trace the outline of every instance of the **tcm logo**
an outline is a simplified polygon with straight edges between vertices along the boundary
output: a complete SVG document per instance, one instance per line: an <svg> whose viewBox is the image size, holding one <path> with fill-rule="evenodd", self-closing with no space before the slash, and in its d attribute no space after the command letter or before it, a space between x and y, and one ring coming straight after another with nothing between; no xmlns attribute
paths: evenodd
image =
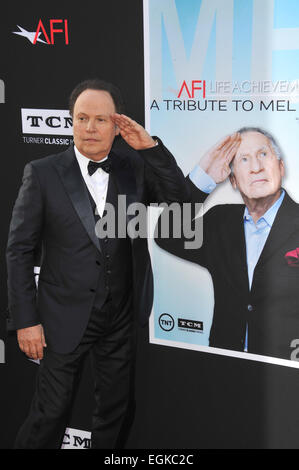
<svg viewBox="0 0 299 470"><path fill-rule="evenodd" d="M164 313L160 315L159 320L159 324L162 330L163 329L165 331L171 331L174 327L174 320L172 316L166 313Z"/></svg>
<svg viewBox="0 0 299 470"><path fill-rule="evenodd" d="M203 323L202 321L198 321L182 319L179 318L178 321L178 327L181 329L191 330L198 331L203 331Z"/></svg>
<svg viewBox="0 0 299 470"><path fill-rule="evenodd" d="M69 38L68 19L51 19L46 22L43 23L41 19L39 20L36 31L31 32L18 25L19 31L12 33L22 36L26 38L34 45L38 42L50 45L54 45L58 37L59 42L63 41L67 46L69 43Z"/></svg>
<svg viewBox="0 0 299 470"><path fill-rule="evenodd" d="M21 110L22 124L22 128L23 134L35 134L58 135L72 135L72 119L70 115L68 110L40 109L33 109L23 108Z"/></svg>
<svg viewBox="0 0 299 470"><path fill-rule="evenodd" d="M206 95L206 81L204 80L192 80L190 84L189 82L189 87L188 85L185 80L184 80L181 86L179 93L177 97L180 98L184 91L185 92L187 93L188 98L193 98L195 97L195 93L204 99L205 99ZM196 93L196 92L200 92L201 93Z"/></svg>
<svg viewBox="0 0 299 470"><path fill-rule="evenodd" d="M4 81L0 79L0 102L1 104L5 103L5 86Z"/></svg>
<svg viewBox="0 0 299 470"><path fill-rule="evenodd" d="M91 448L91 433L86 431L79 430L70 428L67 428L65 432L65 433L61 449L82 449L82 450Z"/></svg>

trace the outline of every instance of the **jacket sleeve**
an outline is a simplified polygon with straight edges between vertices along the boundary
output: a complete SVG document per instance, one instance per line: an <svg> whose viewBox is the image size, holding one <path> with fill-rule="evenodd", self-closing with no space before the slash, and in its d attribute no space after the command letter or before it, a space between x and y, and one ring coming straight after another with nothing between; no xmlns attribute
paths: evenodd
<svg viewBox="0 0 299 470"><path fill-rule="evenodd" d="M171 208L165 208L159 218L155 231L155 241L159 247L172 254L183 259L200 265L207 268L209 267L209 248L210 232L217 222L217 207L211 208L203 218L201 213L203 208L202 205L208 195L197 188L187 176L186 183L190 200L187 204L182 205L180 214L176 214ZM175 219L179 216L179 222Z"/></svg>
<svg viewBox="0 0 299 470"><path fill-rule="evenodd" d="M39 317L36 308L36 286L34 276L34 264L36 252L39 246L42 231L43 209L41 190L36 170L30 162L24 169L23 181L16 201L14 207L9 232L6 257L7 261L8 285L8 306L15 330L36 325L40 323Z"/></svg>
<svg viewBox="0 0 299 470"><path fill-rule="evenodd" d="M173 156L158 137L153 138L158 141L158 145L149 149L138 151L144 162L144 180L146 195L146 204L164 202L169 204L173 202L184 202L189 200L189 190L186 184L184 175L178 166Z"/></svg>

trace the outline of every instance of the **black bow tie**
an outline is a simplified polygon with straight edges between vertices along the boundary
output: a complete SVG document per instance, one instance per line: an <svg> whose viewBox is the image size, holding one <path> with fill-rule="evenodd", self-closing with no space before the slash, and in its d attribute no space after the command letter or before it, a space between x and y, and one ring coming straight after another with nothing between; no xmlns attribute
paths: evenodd
<svg viewBox="0 0 299 470"><path fill-rule="evenodd" d="M110 173L111 169L111 165L108 161L108 160L103 161L105 162L101 162L89 161L88 166L88 172L90 176L94 174L97 170L99 167L107 173Z"/></svg>

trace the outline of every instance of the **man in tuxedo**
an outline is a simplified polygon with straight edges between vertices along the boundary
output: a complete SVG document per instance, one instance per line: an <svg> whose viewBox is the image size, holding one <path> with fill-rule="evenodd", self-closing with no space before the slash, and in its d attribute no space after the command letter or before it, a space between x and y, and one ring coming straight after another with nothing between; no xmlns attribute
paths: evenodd
<svg viewBox="0 0 299 470"><path fill-rule="evenodd" d="M185 199L187 193L184 178L173 157L158 138L153 138L136 122L122 114L122 100L119 90L111 84L98 80L88 80L78 85L70 96L70 112L73 118L74 145L63 152L30 162L25 167L23 181L13 212L9 234L7 254L9 306L20 348L28 357L41 360L35 394L28 417L18 433L15 447L21 449L59 448L64 434L73 394L83 359L89 351L92 360L95 384L95 397L96 407L93 415L92 448L114 448L122 445L122 431L130 396L134 358L134 329L135 317L144 326L151 311L153 296L152 273L146 238L123 236L98 238L96 227L103 217L106 203L115 207L115 219L129 221L128 209L117 202L120 195L125 196L127 206L137 201L147 205L153 202L171 202ZM35 252L42 243L42 259L37 292L33 273ZM119 134L128 145L112 148L115 137Z"/></svg>
<svg viewBox="0 0 299 470"><path fill-rule="evenodd" d="M242 128L235 134L224 138L203 156L198 166L192 171L187 179L193 202L203 202L218 184L229 178L234 189L240 192L244 204L227 204L213 206L203 217L203 243L200 249L194 250L185 248L185 238L156 238L158 245L171 253L205 267L210 273L213 281L215 302L213 320L209 338L209 346L289 359L292 352L291 341L299 337L299 205L293 201L281 185L284 174L284 165L282 152L276 140L267 132L258 128Z"/></svg>

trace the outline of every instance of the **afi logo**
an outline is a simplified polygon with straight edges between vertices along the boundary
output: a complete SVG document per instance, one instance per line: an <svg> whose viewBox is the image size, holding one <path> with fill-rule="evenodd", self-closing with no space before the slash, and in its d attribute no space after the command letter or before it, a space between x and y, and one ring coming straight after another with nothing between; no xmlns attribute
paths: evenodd
<svg viewBox="0 0 299 470"><path fill-rule="evenodd" d="M43 23L41 19L39 20L36 31L31 32L18 25L19 31L13 33L22 36L28 39L32 44L36 45L37 42L39 42L50 45L55 45L55 40L58 34L67 46L69 43L68 20L64 19L50 19L49 24Z"/></svg>
<svg viewBox="0 0 299 470"><path fill-rule="evenodd" d="M205 98L206 96L206 81L204 80L192 80L188 88L188 86L185 80L184 81L181 86L179 93L177 97L180 98L184 90L187 92L188 98L194 98L195 94L196 89L197 90L202 92L202 97Z"/></svg>

